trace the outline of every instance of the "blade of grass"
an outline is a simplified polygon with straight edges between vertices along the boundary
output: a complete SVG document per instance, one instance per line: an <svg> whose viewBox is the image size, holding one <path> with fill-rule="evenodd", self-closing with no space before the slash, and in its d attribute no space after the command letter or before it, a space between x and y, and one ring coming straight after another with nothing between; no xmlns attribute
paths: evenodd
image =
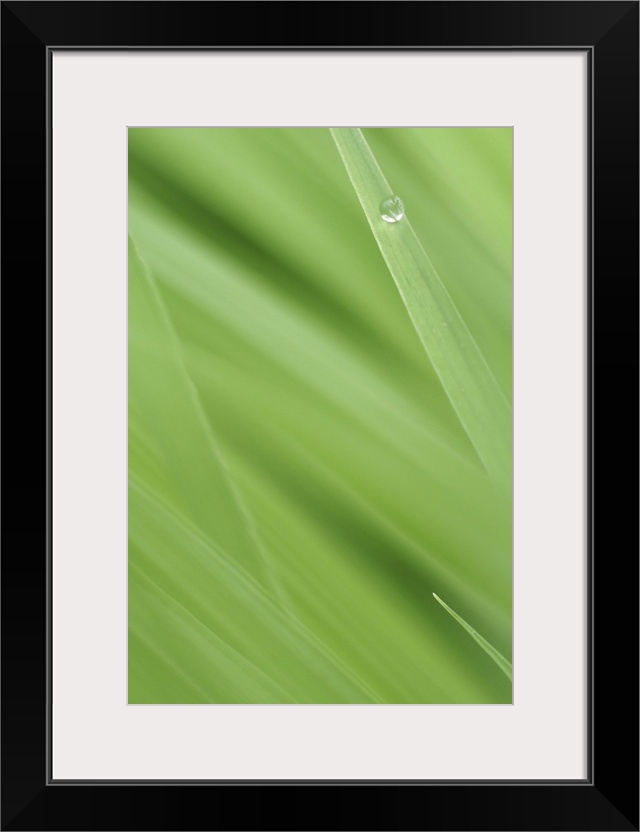
<svg viewBox="0 0 640 832"><path fill-rule="evenodd" d="M133 240L129 236L129 300L130 320L129 343L129 390L153 405L146 410L149 430L159 443L172 480L184 495L190 495L183 508L189 518L223 548L234 552L251 573L260 575L274 590L286 608L289 602L242 497L229 477L226 465L201 404L197 391L185 367L178 340L158 289L149 270L143 262ZM143 332L146 340L141 343Z"/></svg>
<svg viewBox="0 0 640 832"><path fill-rule="evenodd" d="M406 217L394 223L386 222L381 218L380 203L393 193L361 131L356 128L332 128L331 133L379 248L399 291L413 325L453 407L486 470L502 494L509 494L511 487L511 408L475 341Z"/></svg>
<svg viewBox="0 0 640 832"><path fill-rule="evenodd" d="M508 678L512 682L512 665L506 658L474 629L460 616L449 607L436 593L432 593L434 597L443 608L461 625L482 648L493 660Z"/></svg>

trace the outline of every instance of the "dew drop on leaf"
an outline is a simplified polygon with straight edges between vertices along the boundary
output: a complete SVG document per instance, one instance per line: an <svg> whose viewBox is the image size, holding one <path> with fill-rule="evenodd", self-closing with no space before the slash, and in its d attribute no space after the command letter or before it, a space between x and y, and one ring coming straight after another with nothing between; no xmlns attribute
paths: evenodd
<svg viewBox="0 0 640 832"><path fill-rule="evenodd" d="M404 216L404 205L401 199L396 195L392 195L392 196L385 198L380 204L379 208L382 219L389 223L394 223L400 221Z"/></svg>

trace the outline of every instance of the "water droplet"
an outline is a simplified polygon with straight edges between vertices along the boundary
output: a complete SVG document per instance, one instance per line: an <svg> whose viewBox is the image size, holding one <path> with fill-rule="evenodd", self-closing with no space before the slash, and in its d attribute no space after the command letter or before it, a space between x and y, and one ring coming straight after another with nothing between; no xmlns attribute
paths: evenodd
<svg viewBox="0 0 640 832"><path fill-rule="evenodd" d="M401 199L397 195L393 195L381 201L379 208L382 219L389 223L394 223L400 221L404 216L404 205Z"/></svg>

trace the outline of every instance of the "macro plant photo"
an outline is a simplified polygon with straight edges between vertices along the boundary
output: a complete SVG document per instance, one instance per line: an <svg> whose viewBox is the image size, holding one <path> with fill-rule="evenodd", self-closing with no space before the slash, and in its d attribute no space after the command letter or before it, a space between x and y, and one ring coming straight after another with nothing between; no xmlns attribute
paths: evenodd
<svg viewBox="0 0 640 832"><path fill-rule="evenodd" d="M128 703L137 704L511 704L512 691L512 128L144 128L128 130Z"/></svg>

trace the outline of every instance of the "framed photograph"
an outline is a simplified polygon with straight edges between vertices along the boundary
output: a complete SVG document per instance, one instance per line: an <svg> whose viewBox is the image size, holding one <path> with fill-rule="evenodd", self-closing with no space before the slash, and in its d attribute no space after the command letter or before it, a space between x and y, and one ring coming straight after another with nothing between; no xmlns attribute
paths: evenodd
<svg viewBox="0 0 640 832"><path fill-rule="evenodd" d="M29 333L13 334L5 372L13 391L6 411L9 467L3 570L3 829L441 829L638 830L637 489L628 485L618 464L637 448L638 148L638 2L184 3L4 2L2 6L4 305Z"/></svg>

